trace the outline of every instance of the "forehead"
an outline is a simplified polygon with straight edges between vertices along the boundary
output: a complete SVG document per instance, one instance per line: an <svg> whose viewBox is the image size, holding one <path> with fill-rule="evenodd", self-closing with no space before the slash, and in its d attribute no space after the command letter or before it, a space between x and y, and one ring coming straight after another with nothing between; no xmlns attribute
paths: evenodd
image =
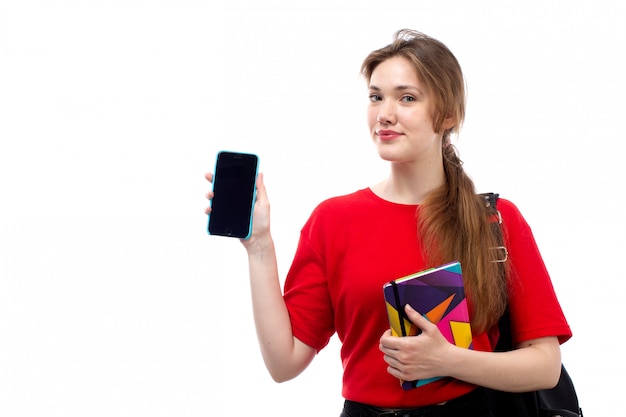
<svg viewBox="0 0 626 417"><path fill-rule="evenodd" d="M420 80L413 63L406 58L399 56L395 56L380 63L373 71L369 82L370 88L395 88L398 86L411 86L423 90L425 86Z"/></svg>

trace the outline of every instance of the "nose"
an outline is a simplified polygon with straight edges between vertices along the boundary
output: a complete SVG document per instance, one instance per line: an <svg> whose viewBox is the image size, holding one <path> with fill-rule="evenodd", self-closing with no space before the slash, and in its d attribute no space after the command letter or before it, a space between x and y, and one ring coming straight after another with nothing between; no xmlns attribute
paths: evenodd
<svg viewBox="0 0 626 417"><path fill-rule="evenodd" d="M377 118L377 122L382 125L391 125L395 124L396 120L396 115L395 106L393 102L387 100L383 100L379 105L379 109Z"/></svg>

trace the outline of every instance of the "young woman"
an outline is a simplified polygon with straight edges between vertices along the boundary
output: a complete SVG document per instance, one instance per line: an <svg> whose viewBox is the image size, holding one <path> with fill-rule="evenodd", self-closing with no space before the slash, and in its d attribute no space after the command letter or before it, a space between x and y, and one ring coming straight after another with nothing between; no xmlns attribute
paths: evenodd
<svg viewBox="0 0 626 417"><path fill-rule="evenodd" d="M380 157L390 164L389 176L380 183L347 195L321 202L302 229L299 245L282 292L279 282L274 245L270 229L270 209L262 174L258 177L252 236L243 242L248 256L254 316L260 346L267 369L276 381L287 381L301 373L336 332L342 344L344 417L374 416L401 411L399 415L490 416L485 387L516 393L555 386L560 374L560 345L572 336L530 229L515 205L501 198L496 204L503 220L501 227L508 256L504 269L497 259L504 254L494 248L501 244L485 208L449 139L463 123L465 108L465 89L461 67L446 45L417 31L400 30L390 45L369 54L361 68L368 85L370 103L367 117L371 136ZM454 260L461 261L469 305L473 335L473 349L460 348L448 342L435 326L407 305L405 314L423 331L416 337L392 337L382 297L382 287L385 282ZM511 314L515 351L493 352L498 335L497 322L507 305ZM399 381L438 377L446 377L411 390L403 390Z"/></svg>

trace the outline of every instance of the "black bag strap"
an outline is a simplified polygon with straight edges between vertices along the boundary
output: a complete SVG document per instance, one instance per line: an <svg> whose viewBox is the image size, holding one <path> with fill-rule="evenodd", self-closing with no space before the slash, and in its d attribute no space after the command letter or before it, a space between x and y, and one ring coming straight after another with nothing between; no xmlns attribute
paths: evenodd
<svg viewBox="0 0 626 417"><path fill-rule="evenodd" d="M502 263L506 262L508 259L508 251L504 242L503 232L501 227L502 223L502 217L500 212L497 208L497 202L499 198L499 194L495 193L483 193L479 194L483 200L486 209L493 228L495 233L498 238L498 245L491 249L498 252L495 262Z"/></svg>
<svg viewBox="0 0 626 417"><path fill-rule="evenodd" d="M502 217L497 207L497 202L499 198L499 193L483 193L479 195L484 199L485 206L490 217L491 223L498 240L498 244L497 249L501 249L505 256L497 260L500 262L506 262L508 259L508 251L505 246L502 228ZM495 350L498 351L505 351L513 349L512 342L512 338L510 326L510 313L509 315L508 305L505 311L498 321L498 325L500 334Z"/></svg>
<svg viewBox="0 0 626 417"><path fill-rule="evenodd" d="M499 197L499 193L488 192L490 193L481 193L480 196L482 196L485 202L486 207L496 209L497 203Z"/></svg>

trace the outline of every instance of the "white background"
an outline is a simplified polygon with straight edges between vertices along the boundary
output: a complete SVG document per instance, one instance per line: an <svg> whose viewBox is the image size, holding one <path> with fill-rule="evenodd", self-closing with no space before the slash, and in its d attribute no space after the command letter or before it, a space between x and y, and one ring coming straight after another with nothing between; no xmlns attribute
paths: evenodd
<svg viewBox="0 0 626 417"><path fill-rule="evenodd" d="M272 223L282 277L290 265L300 229L313 207L325 198L363 188L383 178L388 167L376 157L365 126L366 89L358 68L369 51L388 44L397 28L416 28L445 42L457 56L465 72L469 95L467 120L457 144L479 191L496 191L517 204L532 226L575 336L561 348L587 416L614 416L624 388L616 382L626 371L623 359L623 280L625 172L621 154L624 139L626 51L625 8L618 0L509 2L497 1L256 1L209 2L189 0L1 0L0 11L0 416L212 416L216 415L337 416L341 410L339 344L335 338L302 376L285 384L272 382L262 363L252 322L245 252L237 240L207 236L204 193L210 188L202 176L213 167L216 151L226 149L259 153L272 206Z"/></svg>

